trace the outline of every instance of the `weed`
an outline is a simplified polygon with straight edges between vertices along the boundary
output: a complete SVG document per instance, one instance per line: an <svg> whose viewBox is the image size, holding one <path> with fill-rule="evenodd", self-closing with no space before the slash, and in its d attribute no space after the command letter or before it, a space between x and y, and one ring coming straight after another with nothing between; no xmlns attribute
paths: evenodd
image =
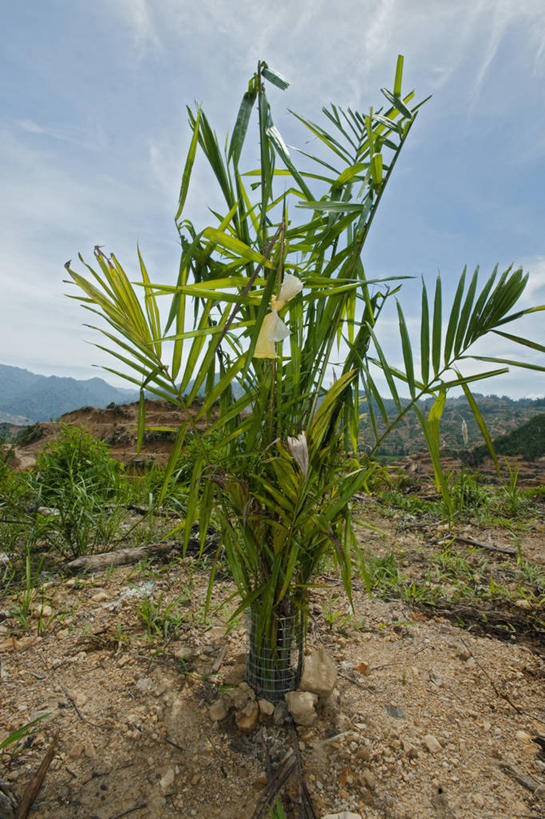
<svg viewBox="0 0 545 819"><path fill-rule="evenodd" d="M115 641L117 645L117 651L119 652L122 646L130 643L130 636L122 630L121 622L118 619L116 626Z"/></svg>
<svg viewBox="0 0 545 819"><path fill-rule="evenodd" d="M545 574L542 566L528 561L523 557L520 539L516 538L515 545L517 552L517 569L516 578L523 583L533 587L537 592L541 594L545 593Z"/></svg>
<svg viewBox="0 0 545 819"><path fill-rule="evenodd" d="M369 592L374 591L380 594L380 596L395 596L401 581L401 574L397 562L396 557L393 552L381 558L371 554L364 556L362 552L359 557L359 572Z"/></svg>
<svg viewBox="0 0 545 819"><path fill-rule="evenodd" d="M49 714L45 713L28 723L22 726L9 734L4 740L0 741L0 750L4 750L4 749L26 737L31 731L36 724L49 716Z"/></svg>
<svg viewBox="0 0 545 819"><path fill-rule="evenodd" d="M59 515L48 519L48 532L53 545L62 553L77 557L110 540L118 530L122 515L119 499L120 477L120 465L110 457L106 445L82 430L65 426L60 436L39 455L33 480L40 492L43 503L59 510Z"/></svg>
<svg viewBox="0 0 545 819"><path fill-rule="evenodd" d="M269 807L269 816L273 819L287 819L287 814L286 814L281 801L277 796L273 805Z"/></svg>
<svg viewBox="0 0 545 819"><path fill-rule="evenodd" d="M179 597L169 604L164 604L162 594L156 603L152 597L145 597L138 606L138 614L145 625L148 638L158 638L164 640L171 638L181 627L187 619L189 614L187 607L188 598L184 596ZM186 606L185 611L180 611L180 606Z"/></svg>
<svg viewBox="0 0 545 819"><path fill-rule="evenodd" d="M401 585L401 597L405 602L415 604L431 604L440 596L440 592L439 588L431 586L428 582L422 583L415 581L410 583Z"/></svg>
<svg viewBox="0 0 545 819"><path fill-rule="evenodd" d="M430 510L430 506L429 502L417 496L411 495L406 495L402 492L398 490L386 490L381 493L381 498L384 504L386 515L390 514L394 511L400 510L408 513L420 515L425 513Z"/></svg>
<svg viewBox="0 0 545 819"><path fill-rule="evenodd" d="M36 593L36 589L39 585L39 576L42 568L43 560L39 562L36 571L33 571L31 559L31 550L27 544L25 563L25 570L24 589L19 598L15 607L10 613L19 623L21 629L27 632L30 628L31 612L32 602Z"/></svg>
<svg viewBox="0 0 545 819"><path fill-rule="evenodd" d="M452 510L457 513L479 510L488 505L490 498L486 490L480 485L478 476L461 470L463 471L455 478L450 476L449 486L450 498L450 505Z"/></svg>
<svg viewBox="0 0 545 819"><path fill-rule="evenodd" d="M508 478L504 483L502 487L503 497L503 510L509 517L517 517L527 511L529 503L527 498L523 494L518 486L519 469L516 465L511 466L506 458L505 464L508 474Z"/></svg>
<svg viewBox="0 0 545 819"><path fill-rule="evenodd" d="M330 630L337 629L342 635L346 635L347 628L351 628L361 629L364 623L363 618L355 618L351 612L346 611L346 601L338 595L330 594L327 600L322 606L322 615L328 624Z"/></svg>

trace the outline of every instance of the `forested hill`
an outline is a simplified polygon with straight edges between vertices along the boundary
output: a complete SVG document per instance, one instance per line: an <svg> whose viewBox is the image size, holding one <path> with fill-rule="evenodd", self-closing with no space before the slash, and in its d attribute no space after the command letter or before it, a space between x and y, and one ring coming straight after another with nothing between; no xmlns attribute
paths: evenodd
<svg viewBox="0 0 545 819"><path fill-rule="evenodd" d="M486 396L475 394L476 399L493 439L500 438L522 426L527 421L536 416L545 412L545 398L533 399L526 398L514 400L506 396ZM447 399L441 425L441 447L449 449L458 450L469 450L482 444L482 437L465 397ZM415 413L410 411L391 434L379 451L380 455L398 456L409 455L426 448L425 440ZM364 450L369 447L371 440L365 415L367 405L361 404L361 411L364 415L360 427L361 446ZM427 413L431 407L434 399L428 399L419 403L420 408ZM384 403L388 412L394 414L393 401L385 399ZM465 445L463 434L463 420L467 425L468 441Z"/></svg>
<svg viewBox="0 0 545 819"><path fill-rule="evenodd" d="M512 431L493 440L495 450L498 455L522 456L526 460L531 461L545 454L545 413L541 413ZM468 454L467 461L471 466L478 466L488 454L487 445L481 445Z"/></svg>
<svg viewBox="0 0 545 819"><path fill-rule="evenodd" d="M126 403L137 399L137 391L115 388L99 377L81 381L70 377L46 376L38 375L21 368L0 364L0 420L22 424L25 418L32 422L54 419L67 412L86 406L101 408L111 403Z"/></svg>

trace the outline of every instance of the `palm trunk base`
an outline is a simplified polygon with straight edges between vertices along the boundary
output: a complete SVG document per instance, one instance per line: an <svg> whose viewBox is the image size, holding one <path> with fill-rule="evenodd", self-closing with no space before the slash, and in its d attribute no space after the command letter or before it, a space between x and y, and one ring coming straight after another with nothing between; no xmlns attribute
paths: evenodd
<svg viewBox="0 0 545 819"><path fill-rule="evenodd" d="M248 648L246 656L246 667L245 678L258 697L273 702L282 701L286 693L296 689L300 679L302 668L304 644L304 619L300 613L283 617L273 616L270 626L265 633L258 622L263 613L256 609L250 609L248 632Z"/></svg>

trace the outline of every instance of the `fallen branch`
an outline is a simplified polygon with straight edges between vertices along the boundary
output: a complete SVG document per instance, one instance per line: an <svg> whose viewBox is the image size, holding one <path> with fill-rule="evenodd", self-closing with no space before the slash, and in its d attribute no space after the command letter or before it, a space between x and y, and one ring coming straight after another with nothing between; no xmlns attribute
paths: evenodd
<svg viewBox="0 0 545 819"><path fill-rule="evenodd" d="M58 734L55 734L54 738L43 759L39 767L24 791L23 796L15 815L15 819L26 819L33 804L39 792L48 769L52 761L55 752Z"/></svg>
<svg viewBox="0 0 545 819"><path fill-rule="evenodd" d="M147 806L147 802L141 801L136 804L132 807L126 810L121 813L115 815L112 819L120 819L134 812L145 809Z"/></svg>
<svg viewBox="0 0 545 819"><path fill-rule="evenodd" d="M508 775L518 783L533 793L541 786L543 785L543 782L533 777L528 777L522 772L514 766L504 762L499 762L498 766L502 771Z"/></svg>
<svg viewBox="0 0 545 819"><path fill-rule="evenodd" d="M214 674L218 673L224 660L227 651L227 647L225 645L221 650L216 658L213 663L212 670Z"/></svg>
<svg viewBox="0 0 545 819"><path fill-rule="evenodd" d="M299 811L299 816L303 819L317 819L310 794L304 778L304 769L302 757L299 745L299 738L292 719L289 726L292 737L292 741L296 759L297 767L297 772L299 787L299 796L300 800Z"/></svg>
<svg viewBox="0 0 545 819"><path fill-rule="evenodd" d="M62 685L59 685L67 698L73 707L80 720L84 721L84 718L75 700Z"/></svg>
<svg viewBox="0 0 545 819"><path fill-rule="evenodd" d="M138 547L124 549L80 557L69 562L64 567L68 572L77 573L84 571L90 571L105 570L110 567L130 564L138 562L141 560L166 554L172 551L178 545L179 547L179 541L165 541L158 543L150 544Z"/></svg>
<svg viewBox="0 0 545 819"><path fill-rule="evenodd" d="M165 540L160 542L137 547L122 549L80 557L65 564L64 569L69 572L74 573L85 571L95 571L104 570L111 567L136 563L142 560L165 555L176 549L181 552L181 540ZM201 554L201 550L198 521L192 526L192 533L189 540L187 552L191 554ZM217 551L218 536L215 530L209 527L202 552L204 554Z"/></svg>
<svg viewBox="0 0 545 819"><path fill-rule="evenodd" d="M259 819L273 806L276 799L285 784L298 767L296 758L292 748L288 753L273 775L273 778L268 783L265 789L262 793L257 803L252 819Z"/></svg>
<svg viewBox="0 0 545 819"><path fill-rule="evenodd" d="M545 724L545 720L534 714L532 714L516 705L507 694L499 690L494 681L488 673L484 666L479 661L477 657L473 653L465 641L461 637L461 642L462 644L473 658L480 670L487 679L497 696L505 700L518 714L527 716L538 722Z"/></svg>
<svg viewBox="0 0 545 819"><path fill-rule="evenodd" d="M497 553L505 554L516 557L517 551L508 547L497 546L478 541L471 538L455 535L453 540Z"/></svg>

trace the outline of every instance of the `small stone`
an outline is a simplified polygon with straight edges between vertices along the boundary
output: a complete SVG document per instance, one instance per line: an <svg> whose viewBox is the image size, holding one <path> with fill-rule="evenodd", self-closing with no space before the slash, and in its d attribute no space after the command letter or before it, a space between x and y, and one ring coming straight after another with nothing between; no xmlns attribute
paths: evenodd
<svg viewBox="0 0 545 819"><path fill-rule="evenodd" d="M42 617L47 618L51 617L53 614L53 610L51 606L47 605L44 606L39 608L38 611L38 615Z"/></svg>
<svg viewBox="0 0 545 819"><path fill-rule="evenodd" d="M372 771L368 769L364 769L361 775L362 780L364 784L369 790L373 791L376 786L376 778Z"/></svg>
<svg viewBox="0 0 545 819"><path fill-rule="evenodd" d="M525 743L533 742L532 741L532 737L526 732L521 730L517 730L515 734L515 738L519 741Z"/></svg>
<svg viewBox="0 0 545 819"><path fill-rule="evenodd" d="M38 514L40 514L46 517L56 517L60 516L60 511L56 508L47 507L43 506L39 506L37 510Z"/></svg>
<svg viewBox="0 0 545 819"><path fill-rule="evenodd" d="M224 695L230 704L238 711L242 711L250 700L255 700L255 693L246 682L242 682L236 687L227 691Z"/></svg>
<svg viewBox="0 0 545 819"><path fill-rule="evenodd" d="M385 705L385 709L389 715L397 719L405 719L406 715L403 708L401 706L389 705Z"/></svg>
<svg viewBox="0 0 545 819"><path fill-rule="evenodd" d="M275 710L274 704L269 701L265 699L259 699L258 704L260 712L263 716L269 717L273 715Z"/></svg>
<svg viewBox="0 0 545 819"><path fill-rule="evenodd" d="M168 768L160 780L160 786L162 791L166 791L174 784L175 778L175 772L174 768Z"/></svg>
<svg viewBox="0 0 545 819"><path fill-rule="evenodd" d="M317 715L315 710L315 706L318 700L318 695L309 691L301 691L299 690L286 693L285 697L288 709L296 723L305 726L309 726L313 724L316 719Z"/></svg>
<svg viewBox="0 0 545 819"><path fill-rule="evenodd" d="M83 743L79 743L71 747L68 753L69 757L73 759L79 758L85 751L85 747Z"/></svg>
<svg viewBox="0 0 545 819"><path fill-rule="evenodd" d="M409 759L416 759L418 756L418 750L409 738L403 737L401 742L402 742L403 751Z"/></svg>
<svg viewBox="0 0 545 819"><path fill-rule="evenodd" d="M441 745L433 734L428 734L424 736L422 741L425 746L429 752L433 754L439 752L441 749Z"/></svg>
<svg viewBox="0 0 545 819"><path fill-rule="evenodd" d="M106 592L102 590L97 592L91 597L91 601L94 602L104 602L108 600L108 596Z"/></svg>
<svg viewBox="0 0 545 819"><path fill-rule="evenodd" d="M429 669L428 675L430 682L439 688L443 687L444 683L440 676L433 669Z"/></svg>
<svg viewBox="0 0 545 819"><path fill-rule="evenodd" d="M236 717L236 722L238 729L249 734L251 732L256 728L259 717L259 706L255 700L250 700L242 711L239 712Z"/></svg>
<svg viewBox="0 0 545 819"><path fill-rule="evenodd" d="M229 669L224 672L223 676L223 680L224 684L229 685L238 685L244 681L245 671L245 662L237 663Z"/></svg>
<svg viewBox="0 0 545 819"><path fill-rule="evenodd" d="M177 659L184 661L187 661L194 658L198 656L198 651L191 647L183 644L178 643L173 646L172 649L173 656Z"/></svg>
<svg viewBox="0 0 545 819"><path fill-rule="evenodd" d="M226 634L226 626L213 626L207 633L207 637L213 642L224 638Z"/></svg>
<svg viewBox="0 0 545 819"><path fill-rule="evenodd" d="M87 696L82 692L76 692L73 696L73 698L76 703L79 707L84 707L86 704L88 700Z"/></svg>
<svg viewBox="0 0 545 819"><path fill-rule="evenodd" d="M302 676L299 687L301 691L310 692L323 696L328 696L333 690L335 686L337 678L337 670L335 664L329 654L324 648L320 647L309 656L305 658Z"/></svg>
<svg viewBox="0 0 545 819"><path fill-rule="evenodd" d="M283 701L278 703L275 707L273 717L273 721L274 725L279 726L283 725L287 721L289 717L289 713L287 703Z"/></svg>
<svg viewBox="0 0 545 819"><path fill-rule="evenodd" d="M472 800L476 807L481 809L484 808L485 804L485 800L484 796L480 793L476 793L472 794Z"/></svg>
<svg viewBox="0 0 545 819"><path fill-rule="evenodd" d="M209 708L209 714L212 721L217 722L223 720L227 716L228 712L228 708L225 702L222 698L218 698Z"/></svg>
<svg viewBox="0 0 545 819"><path fill-rule="evenodd" d="M514 605L521 609L528 610L532 609L533 608L532 603L531 601L525 598L523 598L514 601Z"/></svg>
<svg viewBox="0 0 545 819"><path fill-rule="evenodd" d="M359 759L366 762L371 759L371 749L365 745L361 745L357 750L355 756Z"/></svg>
<svg viewBox="0 0 545 819"><path fill-rule="evenodd" d="M472 656L471 650L462 645L457 647L456 655L460 660L465 661L469 660Z"/></svg>
<svg viewBox="0 0 545 819"><path fill-rule="evenodd" d="M323 815L322 819L362 819L361 814L348 811L343 811L338 813L332 814Z"/></svg>
<svg viewBox="0 0 545 819"><path fill-rule="evenodd" d="M154 688L155 684L153 680L149 677L142 677L137 680L136 685L137 690L142 693L146 693L150 691Z"/></svg>

